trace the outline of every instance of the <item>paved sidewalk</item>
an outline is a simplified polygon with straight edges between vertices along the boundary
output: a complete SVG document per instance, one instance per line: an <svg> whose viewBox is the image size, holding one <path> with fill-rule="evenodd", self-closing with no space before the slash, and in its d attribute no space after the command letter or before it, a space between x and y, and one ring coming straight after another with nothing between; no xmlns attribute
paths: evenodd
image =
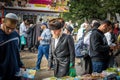
<svg viewBox="0 0 120 80"><path fill-rule="evenodd" d="M43 57L41 65L41 70L37 71L35 76L35 80L41 80L45 78L52 77L53 75L53 70L49 70L48 72L48 68L47 65L48 65L47 61L45 57ZM21 52L21 59L23 62L26 68L34 68L36 64L37 58L37 53L30 53L26 51L25 52ZM76 69L77 73L80 74L80 72L81 72L79 68L80 68L77 64L78 63L76 63ZM76 62L77 62L79 61L79 59L76 59Z"/></svg>

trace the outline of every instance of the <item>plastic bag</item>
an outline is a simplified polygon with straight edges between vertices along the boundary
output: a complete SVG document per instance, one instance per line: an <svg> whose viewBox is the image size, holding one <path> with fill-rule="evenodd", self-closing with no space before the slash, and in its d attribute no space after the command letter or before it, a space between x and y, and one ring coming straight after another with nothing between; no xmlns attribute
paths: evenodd
<svg viewBox="0 0 120 80"><path fill-rule="evenodd" d="M71 63L70 63L69 76L74 77L76 76L76 71L74 67L73 69L73 64Z"/></svg>
<svg viewBox="0 0 120 80"><path fill-rule="evenodd" d="M69 72L69 76L74 77L76 76L76 72L75 68L70 68Z"/></svg>
<svg viewBox="0 0 120 80"><path fill-rule="evenodd" d="M26 40L24 36L22 36L20 37L21 43L21 45L26 45Z"/></svg>

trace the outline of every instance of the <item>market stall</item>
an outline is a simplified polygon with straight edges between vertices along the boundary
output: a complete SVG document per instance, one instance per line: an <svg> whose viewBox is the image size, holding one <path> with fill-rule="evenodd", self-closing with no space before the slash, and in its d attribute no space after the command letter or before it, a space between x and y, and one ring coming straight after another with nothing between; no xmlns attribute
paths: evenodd
<svg viewBox="0 0 120 80"><path fill-rule="evenodd" d="M43 18L46 20L49 19L57 17L61 16L60 15L60 13L64 12L68 12L69 10L68 3L69 5L69 0L64 0L66 1L62 0L57 1L51 0L6 0L1 2L0 2L4 8L0 11L5 13L2 14L2 16L5 16L8 12L12 12L18 15L19 17L19 19L20 23L23 19L24 18L33 19L34 22L38 22L38 18L42 17Z"/></svg>
<svg viewBox="0 0 120 80"><path fill-rule="evenodd" d="M82 76L78 75L75 77L66 76L61 78L51 77L43 79L44 80L120 80L120 68L108 68L108 69L104 71L101 73L99 73L95 72L91 74L87 74L83 75Z"/></svg>
<svg viewBox="0 0 120 80"><path fill-rule="evenodd" d="M38 22L39 18L41 17L45 20L52 18L59 17L59 13L47 11L36 10L30 9L26 9L22 8L24 9L18 8L14 8L8 7L10 8L5 8L5 14L9 12L12 12L18 15L19 16L19 20L20 22L24 19L22 18L26 18L34 21L34 23Z"/></svg>

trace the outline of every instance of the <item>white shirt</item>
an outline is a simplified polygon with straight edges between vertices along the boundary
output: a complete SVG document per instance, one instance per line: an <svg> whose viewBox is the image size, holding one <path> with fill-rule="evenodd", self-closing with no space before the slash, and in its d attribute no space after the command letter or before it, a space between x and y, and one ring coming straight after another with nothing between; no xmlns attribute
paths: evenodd
<svg viewBox="0 0 120 80"><path fill-rule="evenodd" d="M56 48L59 41L59 38L56 38L55 41L55 48Z"/></svg>
<svg viewBox="0 0 120 80"><path fill-rule="evenodd" d="M56 48L60 38L62 35L62 34L57 38L55 38L55 48Z"/></svg>
<svg viewBox="0 0 120 80"><path fill-rule="evenodd" d="M26 30L27 32L27 29L23 21L20 25L20 36L24 35L22 36L27 37Z"/></svg>
<svg viewBox="0 0 120 80"><path fill-rule="evenodd" d="M112 43L111 37L111 33L110 32L106 32L108 33L105 33L105 36L107 40L108 44L109 45L113 45L114 46L116 44Z"/></svg>
<svg viewBox="0 0 120 80"><path fill-rule="evenodd" d="M86 29L82 27L78 30L77 37L77 41L83 36L84 32L84 29Z"/></svg>
<svg viewBox="0 0 120 80"><path fill-rule="evenodd" d="M92 32L93 31L89 31L84 37L84 44L90 45L90 36Z"/></svg>

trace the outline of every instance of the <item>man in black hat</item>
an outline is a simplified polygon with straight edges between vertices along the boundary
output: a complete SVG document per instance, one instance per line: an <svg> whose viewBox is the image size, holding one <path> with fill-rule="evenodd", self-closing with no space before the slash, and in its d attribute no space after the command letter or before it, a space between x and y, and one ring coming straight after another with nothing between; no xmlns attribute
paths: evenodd
<svg viewBox="0 0 120 80"><path fill-rule="evenodd" d="M49 55L49 68L53 67L52 66L52 61L54 64L54 73L55 77L61 77L66 76L69 74L69 70L70 68L69 67L71 63L72 67L74 67L75 59L75 54L74 45L74 41L71 35L64 34L63 32L64 20L61 18L58 18L50 20L49 24L49 28L50 28L52 32L52 36L50 48Z"/></svg>
<svg viewBox="0 0 120 80"><path fill-rule="evenodd" d="M65 31L64 29L64 33L69 34L67 35L71 35L73 30L74 29L70 26L66 26Z"/></svg>

